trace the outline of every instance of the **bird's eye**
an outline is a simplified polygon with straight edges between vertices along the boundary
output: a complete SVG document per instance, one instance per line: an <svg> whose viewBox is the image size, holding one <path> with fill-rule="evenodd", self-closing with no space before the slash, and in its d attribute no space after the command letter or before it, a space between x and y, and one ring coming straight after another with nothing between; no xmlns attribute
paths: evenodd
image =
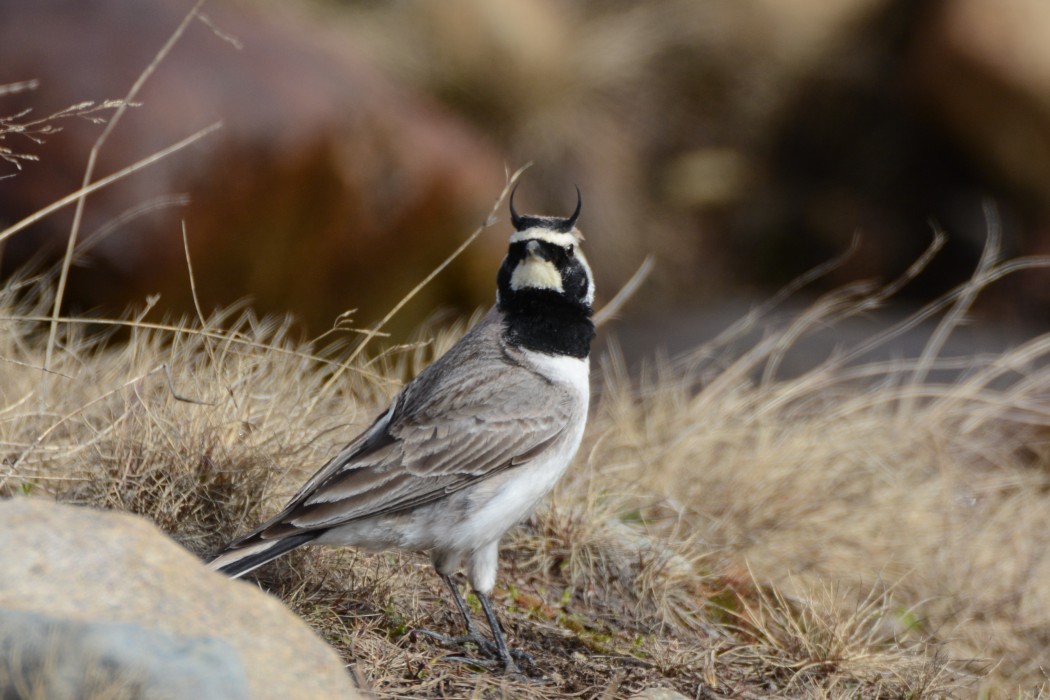
<svg viewBox="0 0 1050 700"><path fill-rule="evenodd" d="M565 247L565 252L567 256L571 258L574 257L574 247L572 246L569 246Z"/></svg>

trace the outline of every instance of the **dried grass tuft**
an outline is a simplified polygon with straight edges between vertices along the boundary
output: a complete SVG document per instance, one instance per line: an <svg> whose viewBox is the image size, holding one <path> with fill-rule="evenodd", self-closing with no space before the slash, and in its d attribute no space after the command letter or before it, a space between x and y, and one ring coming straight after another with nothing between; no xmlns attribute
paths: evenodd
<svg viewBox="0 0 1050 700"><path fill-rule="evenodd" d="M17 170L21 170L23 162L40 160L36 154L23 152L23 146L7 145L19 138L25 145L43 145L47 138L62 130L61 122L79 118L95 124L106 123L108 116L117 111L135 105L125 100L110 99L101 102L89 101L81 102L43 116L34 116L31 109L25 109L16 113L0 116L0 160L12 166ZM40 85L38 80L28 80L0 85L0 98L36 89ZM12 175L0 176L1 180Z"/></svg>

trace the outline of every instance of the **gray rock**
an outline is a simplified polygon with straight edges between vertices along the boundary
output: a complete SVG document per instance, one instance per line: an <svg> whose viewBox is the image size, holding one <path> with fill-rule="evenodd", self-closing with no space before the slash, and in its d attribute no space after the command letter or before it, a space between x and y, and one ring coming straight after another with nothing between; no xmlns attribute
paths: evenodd
<svg viewBox="0 0 1050 700"><path fill-rule="evenodd" d="M60 632L45 647L83 642L102 645L96 649L123 650L124 669L139 668L143 675L127 679L130 694L110 694L105 697L184 697L135 692L180 664L201 674L196 683L231 684L238 676L233 656L222 649L232 649L242 667L250 698L355 698L360 697L337 654L279 601L247 583L230 580L205 568L200 561L142 518L64 505L34 498L15 498L0 502L0 607L7 611L28 613ZM146 656L150 645L165 656L153 666L135 659L131 648L137 645ZM193 654L170 653L182 643L197 647ZM0 697L7 698L5 685L14 679L0 678ZM104 675L113 670L104 663L94 669ZM25 663L8 664L19 672ZM215 697L202 691L196 698ZM217 676L211 672L229 663Z"/></svg>
<svg viewBox="0 0 1050 700"><path fill-rule="evenodd" d="M61 620L37 613L0 609L0 690L0 697L13 688L23 688L22 696L61 700L76 700L86 697L141 697L192 700L203 698L245 699L249 698L247 680L239 656L231 646L220 639L177 636L131 624Z"/></svg>

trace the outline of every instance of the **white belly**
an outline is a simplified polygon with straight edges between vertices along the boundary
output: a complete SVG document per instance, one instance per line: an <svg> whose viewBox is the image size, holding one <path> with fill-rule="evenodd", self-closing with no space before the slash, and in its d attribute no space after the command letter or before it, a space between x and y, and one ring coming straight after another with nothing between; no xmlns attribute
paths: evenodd
<svg viewBox="0 0 1050 700"><path fill-rule="evenodd" d="M473 512L450 528L449 539L453 544L444 548L462 551L471 551L498 540L514 525L526 517L554 486L567 468L578 449L583 435L584 421L580 420L556 450L528 464L508 470L505 474L478 484L467 496L473 503Z"/></svg>
<svg viewBox="0 0 1050 700"><path fill-rule="evenodd" d="M553 487L569 465L582 440L589 404L589 369L587 360L537 355L530 358L546 376L569 385L577 392L579 408L561 440L546 452L528 463L512 468L447 497L408 512L353 522L330 530L315 541L320 544L352 545L373 549L398 548L432 552L453 562L495 543L515 524L524 518Z"/></svg>
<svg viewBox="0 0 1050 700"><path fill-rule="evenodd" d="M489 543L496 542L515 524L522 520L555 485L574 457L582 440L589 407L589 360L529 352L529 360L546 376L570 386L576 392L579 407L572 425L567 426L564 438L555 446L535 460L477 485L470 495L476 506L474 513L452 528L452 540L461 544L454 549L465 552L475 550Z"/></svg>
<svg viewBox="0 0 1050 700"><path fill-rule="evenodd" d="M465 554L498 540L515 524L524 518L553 487L569 465L581 442L585 420L579 420L566 437L549 454L467 488L450 496L409 512L358 521L334 528L318 538L317 543L360 546L372 549L400 548L421 551L437 549Z"/></svg>

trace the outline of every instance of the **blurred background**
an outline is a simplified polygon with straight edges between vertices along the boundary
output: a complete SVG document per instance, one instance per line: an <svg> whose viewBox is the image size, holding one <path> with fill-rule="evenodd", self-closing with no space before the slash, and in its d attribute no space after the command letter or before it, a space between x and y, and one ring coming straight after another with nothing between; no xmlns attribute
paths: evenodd
<svg viewBox="0 0 1050 700"><path fill-rule="evenodd" d="M294 314L310 336L326 331L340 313L354 307L358 327L376 321L483 221L510 171L531 160L516 201L521 212L567 215L574 204L574 183L583 191L582 229L604 301L652 254L656 270L625 310L617 331L631 353L663 345L673 352L706 338L810 268L845 252L859 232L860 250L798 298L862 279L894 280L928 247L935 221L949 241L922 276L904 288L890 315L921 305L969 277L986 241L985 202L999 207L1005 256L1050 254L1050 4L1043 0L671 0L576 2L563 0L347 1L212 0L151 78L100 154L97 176L104 176L220 119L221 132L89 198L67 301L68 312L111 315L160 293L157 315L193 312L180 227L185 220L199 296L206 310L249 297L262 312ZM42 117L81 101L123 97L193 4L187 0L40 0L0 3L0 84L36 79L37 88L0 96L0 116ZM40 160L0 166L0 229L79 187L89 150L103 127L71 117L39 143L8 132L0 145ZM511 226L503 218L399 315L390 329L400 339L437 309L468 311L493 301L495 273ZM984 294L974 313L992 343L1050 329L1050 271L1013 275ZM2 274L61 259L73 216L71 207L10 238L2 250Z"/></svg>

